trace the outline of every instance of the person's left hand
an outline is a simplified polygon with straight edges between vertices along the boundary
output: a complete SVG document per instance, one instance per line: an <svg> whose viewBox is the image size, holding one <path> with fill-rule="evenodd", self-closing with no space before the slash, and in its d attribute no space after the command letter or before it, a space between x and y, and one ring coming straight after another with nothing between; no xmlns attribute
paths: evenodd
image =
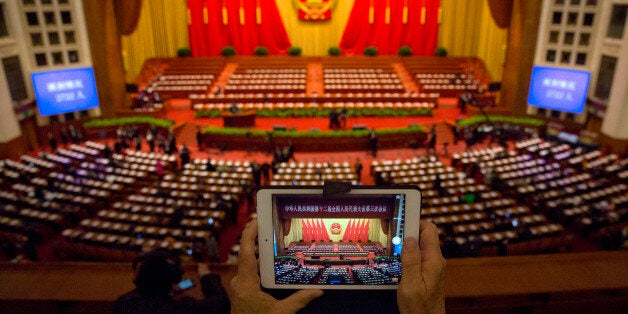
<svg viewBox="0 0 628 314"><path fill-rule="evenodd" d="M255 241L258 231L257 218L248 223L243 231L240 249L238 256L238 274L231 280L232 296L232 313L294 313L308 305L313 300L319 297L323 294L323 290L301 290L282 300L278 300L263 292L260 287L260 279L258 273L258 266L255 254Z"/></svg>

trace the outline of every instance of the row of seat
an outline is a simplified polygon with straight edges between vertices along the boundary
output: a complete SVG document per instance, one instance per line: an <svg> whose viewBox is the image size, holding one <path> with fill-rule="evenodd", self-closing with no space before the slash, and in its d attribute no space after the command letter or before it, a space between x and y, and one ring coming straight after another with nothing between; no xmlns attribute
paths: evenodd
<svg viewBox="0 0 628 314"><path fill-rule="evenodd" d="M205 80L206 79L188 79L172 80L162 79L158 81L151 84L151 87L166 86L189 85L197 85L208 86L212 84L213 80L209 79Z"/></svg>
<svg viewBox="0 0 628 314"><path fill-rule="evenodd" d="M353 93L369 91L377 90L382 91L396 91L398 92L404 90L403 84L374 84L366 84L362 83L358 84L342 83L344 84L326 84L324 88L326 92L332 92Z"/></svg>
<svg viewBox="0 0 628 314"><path fill-rule="evenodd" d="M401 83L400 79L382 78L325 78L323 81L325 87L330 85L349 84L354 85L352 84L359 85L370 85L374 88L371 89L376 89L386 84L389 85L400 85Z"/></svg>
<svg viewBox="0 0 628 314"><path fill-rule="evenodd" d="M302 73L276 73L272 74L250 73L235 73L230 76L230 80L240 80L263 79L305 79L306 75Z"/></svg>
<svg viewBox="0 0 628 314"><path fill-rule="evenodd" d="M479 240L484 245L494 245L505 240L512 242L525 242L535 239L541 239L555 236L559 236L563 233L564 229L560 224L542 224L544 225L533 226L528 229L533 238L531 239L525 239L522 241L518 233L511 230L485 233L483 233L477 236L455 237L455 241L461 246L468 242ZM528 254L540 251L532 249L524 253ZM561 246L558 245L552 248L555 249ZM509 253L515 255L514 251ZM556 244L563 244L561 241Z"/></svg>
<svg viewBox="0 0 628 314"><path fill-rule="evenodd" d="M487 210L500 216L516 216L529 213L529 208L522 206L517 206L515 200L508 198L499 198L491 199L491 195L486 194L488 198L481 197L483 201L475 202L471 204L464 203L464 204L455 203L446 205L437 206L433 201L429 207L422 209L421 215L426 218L434 216L445 216L454 214L458 214L480 212Z"/></svg>
<svg viewBox="0 0 628 314"><path fill-rule="evenodd" d="M241 67L236 70L235 74L302 74L307 72L307 69L303 68L267 68L259 67L242 69Z"/></svg>
<svg viewBox="0 0 628 314"><path fill-rule="evenodd" d="M337 103L325 103L323 104L313 103L238 103L234 105L240 110L260 110L264 109L269 110L298 109L311 108L315 109L330 108L334 108L338 109L342 108L351 109L373 109L375 108L382 109L386 108L391 109L432 109L435 107L435 103L427 102L406 102L402 103L400 102L394 103L390 102L386 103L366 103L358 102L344 103L341 102ZM233 105L232 103L198 103L191 106L195 111L207 111L214 110L225 111L230 110Z"/></svg>
<svg viewBox="0 0 628 314"><path fill-rule="evenodd" d="M119 177L126 178L130 179L133 178L137 180L141 180L145 179L148 175L148 171L135 170L131 170L124 168L118 168L114 167L109 164L108 160L99 158L96 161L101 163L89 162L83 162L79 165L82 170L89 171L96 171L103 174L113 174ZM121 181L127 181L126 179Z"/></svg>
<svg viewBox="0 0 628 314"><path fill-rule="evenodd" d="M53 162L60 165L68 165L72 163L72 159L55 154L48 154L40 151L39 156L45 159Z"/></svg>
<svg viewBox="0 0 628 314"><path fill-rule="evenodd" d="M186 98L189 94L203 92L207 91L208 89L207 85L191 85L187 84L185 85L163 85L157 86L153 89L163 95L161 97L181 98ZM180 92L178 93L172 93L174 92Z"/></svg>
<svg viewBox="0 0 628 314"><path fill-rule="evenodd" d="M151 249L160 248L172 250L183 254L193 246L191 242L175 240L171 241L161 238L149 238L126 236L100 232L96 231L86 231L74 229L67 229L62 232L63 237L71 244L78 243L83 243L89 245L88 247L79 246L80 251L75 254L82 258L89 257L96 258L100 260L110 259L106 256L95 255L90 252L96 248L109 248L117 250L129 250L137 254L129 254L124 260L131 260L147 247Z"/></svg>
<svg viewBox="0 0 628 314"><path fill-rule="evenodd" d="M51 162L38 158L27 155L22 155L20 158L22 162L26 163L28 165L32 165L37 167L40 168L49 170L55 168L55 164Z"/></svg>
<svg viewBox="0 0 628 314"><path fill-rule="evenodd" d="M303 92L301 93L247 93L213 94L215 93L208 94L204 93L200 94L190 94L189 97L193 102L199 99L214 99L218 100L225 99L229 100L234 99L261 99L276 100L284 102L297 98L306 98L312 100L331 98L332 99L363 98L391 99L400 98L419 98L421 99L428 98L435 101L439 97L438 93L397 92L380 92L374 91L374 92L328 93L324 93L320 95L313 96L309 96Z"/></svg>
<svg viewBox="0 0 628 314"><path fill-rule="evenodd" d="M306 84L306 79L305 75L286 75L282 76L260 75L232 75L227 83L227 86L232 85L240 85L263 84Z"/></svg>
<svg viewBox="0 0 628 314"><path fill-rule="evenodd" d="M356 180L351 180L347 175L347 177L340 175L324 177L323 176L322 180L313 178L309 179L305 177L301 178L296 176L291 178L287 180L281 179L274 179L270 181L269 185L272 186L323 186L326 181L348 181L352 183L352 185L358 185L361 183Z"/></svg>
<svg viewBox="0 0 628 314"><path fill-rule="evenodd" d="M171 80L177 81L182 80L213 80L216 76L212 74L165 74L160 76L159 76L158 80L160 81Z"/></svg>
<svg viewBox="0 0 628 314"><path fill-rule="evenodd" d="M569 159L568 161L570 165L575 165L580 164L584 161L587 160L592 160L601 156L602 154L599 150L595 150L584 154L577 155Z"/></svg>
<svg viewBox="0 0 628 314"><path fill-rule="evenodd" d="M469 85L474 83L474 81L470 79L450 78L419 78L419 80L416 80L421 84L454 84L456 85L465 84Z"/></svg>
<svg viewBox="0 0 628 314"><path fill-rule="evenodd" d="M381 74L387 74L388 72L392 72L392 68L385 69L381 68L369 68L365 67L361 68L337 68L327 67L330 65L326 65L323 70L324 74L330 74L334 73L345 74L374 74L372 73Z"/></svg>
<svg viewBox="0 0 628 314"><path fill-rule="evenodd" d="M462 73L458 74L450 73L418 73L414 76L419 79L449 79L447 80L456 79L472 79L474 76L473 72L468 74Z"/></svg>
<svg viewBox="0 0 628 314"><path fill-rule="evenodd" d="M323 163L309 162L283 162L277 165L276 170L273 175L270 185L277 186L289 186L293 185L308 186L314 186L323 185L325 181L349 181L358 184L357 180L357 176L351 165L347 160L342 162L327 162Z"/></svg>

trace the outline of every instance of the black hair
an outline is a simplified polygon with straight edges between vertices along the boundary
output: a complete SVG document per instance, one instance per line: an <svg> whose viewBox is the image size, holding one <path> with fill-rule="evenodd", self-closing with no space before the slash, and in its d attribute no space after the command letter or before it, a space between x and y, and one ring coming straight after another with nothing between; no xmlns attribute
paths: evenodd
<svg viewBox="0 0 628 314"><path fill-rule="evenodd" d="M138 271L134 282L139 293L145 296L165 296L169 294L173 284L181 280L183 272L178 259L175 255L161 251L153 251L139 256L133 263L133 269Z"/></svg>

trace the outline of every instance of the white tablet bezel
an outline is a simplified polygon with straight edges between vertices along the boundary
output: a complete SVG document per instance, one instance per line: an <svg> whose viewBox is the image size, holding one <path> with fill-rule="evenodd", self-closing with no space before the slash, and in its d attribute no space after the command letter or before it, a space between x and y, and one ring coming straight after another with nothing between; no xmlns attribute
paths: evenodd
<svg viewBox="0 0 628 314"><path fill-rule="evenodd" d="M315 285L275 284L274 256L272 199L275 194L284 195L288 194L301 195L323 194L323 187L289 187L285 188L279 187L263 187L257 193L258 236L260 276L262 286L271 289L322 289L345 290L368 290L397 289L398 285ZM346 195L405 194L406 200L404 223L404 238L411 237L418 239L419 233L421 202L421 193L417 186L403 186L401 187L355 187Z"/></svg>

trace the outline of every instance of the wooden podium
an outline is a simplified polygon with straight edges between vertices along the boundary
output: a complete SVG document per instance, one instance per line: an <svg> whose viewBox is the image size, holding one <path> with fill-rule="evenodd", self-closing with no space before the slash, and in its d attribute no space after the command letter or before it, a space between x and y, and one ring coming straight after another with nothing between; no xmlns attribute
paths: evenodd
<svg viewBox="0 0 628 314"><path fill-rule="evenodd" d="M222 114L224 127L240 127L238 128L255 127L255 111L246 111L248 112L230 113L226 113Z"/></svg>

